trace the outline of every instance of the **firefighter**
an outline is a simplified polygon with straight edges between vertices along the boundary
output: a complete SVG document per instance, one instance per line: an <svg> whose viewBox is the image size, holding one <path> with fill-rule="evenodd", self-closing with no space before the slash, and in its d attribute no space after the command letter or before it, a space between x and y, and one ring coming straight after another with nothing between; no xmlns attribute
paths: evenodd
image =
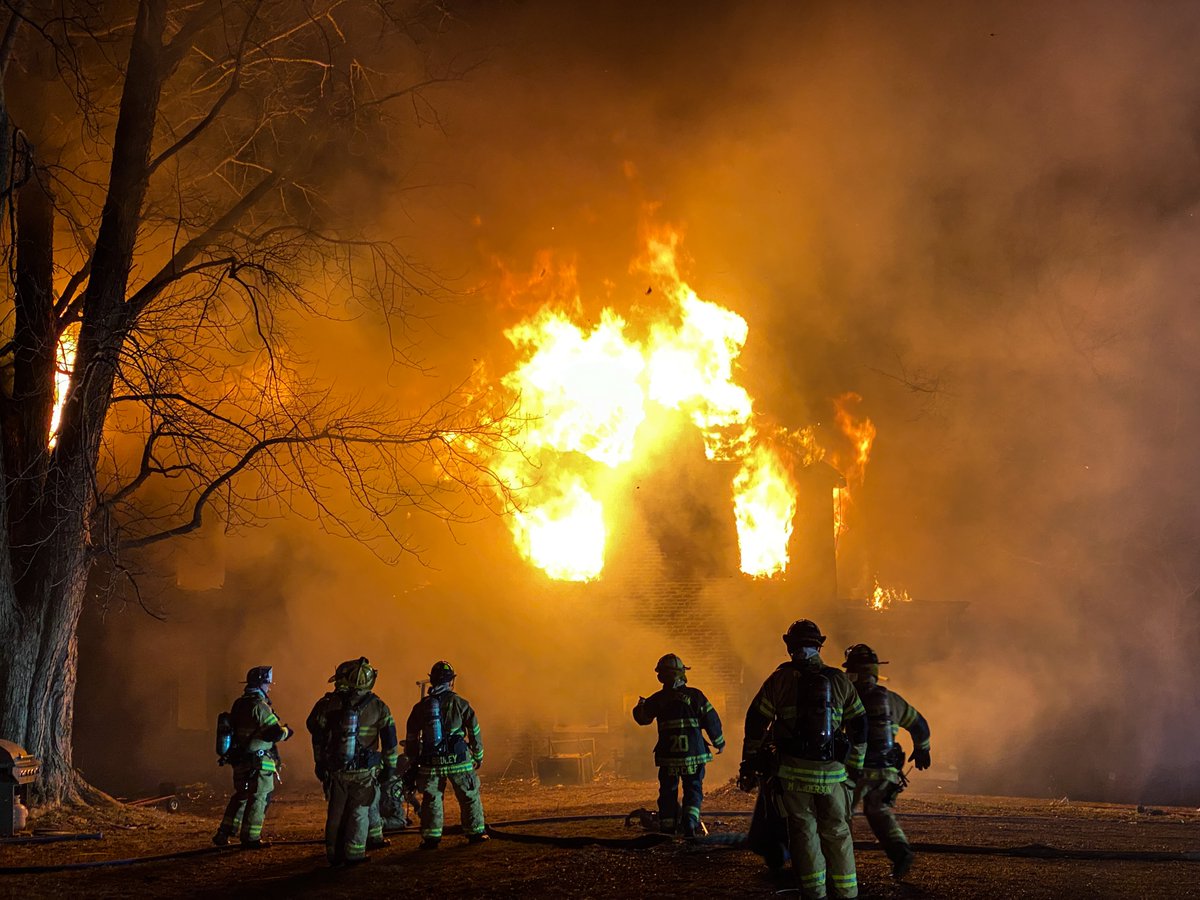
<svg viewBox="0 0 1200 900"><path fill-rule="evenodd" d="M866 748L867 722L862 702L845 672L824 665L819 652L826 638L814 622L802 618L793 623L782 637L792 659L780 665L765 681L747 710L739 787L751 791L761 775L774 780L782 810L787 815L789 850L801 897L815 900L828 895L845 899L859 896L850 825L851 790L847 782L847 768L862 769ZM775 749L769 760L763 759L764 741L769 729Z"/></svg>
<svg viewBox="0 0 1200 900"><path fill-rule="evenodd" d="M679 823L684 837L695 837L700 828L705 766L714 758L703 733L708 735L717 754L723 751L725 744L720 718L712 705L699 689L687 686L686 667L677 654L662 655L654 669L663 687L649 698L640 697L631 714L639 725L646 726L658 719L658 741L655 747L655 762L659 769L659 827L663 833L674 833ZM682 819L680 813L679 790L681 782L683 801Z"/></svg>
<svg viewBox="0 0 1200 900"><path fill-rule="evenodd" d="M442 839L444 818L443 793L449 781L459 802L463 829L470 844L479 844L489 839L480 794L480 784L476 771L482 763L484 752L479 724L470 703L452 691L456 673L447 661L439 661L432 666L429 675L430 686L427 695L415 704L407 720L405 750L414 769L414 789L423 794L420 807L421 850L437 850Z"/></svg>
<svg viewBox="0 0 1200 900"><path fill-rule="evenodd" d="M368 818L368 833L366 846L367 850L380 849L391 845L391 841L384 836L384 822L380 812L381 796L386 785L381 781L369 807ZM358 665L358 660L350 660L339 665L330 681L335 684L335 692L330 692L325 695L324 700L333 699L337 690L350 690L349 681L351 671Z"/></svg>
<svg viewBox="0 0 1200 900"><path fill-rule="evenodd" d="M233 771L234 790L220 825L212 840L215 845L227 845L234 835L240 833L241 846L245 849L261 849L270 845L260 838L267 808L281 764L276 744L290 738L294 730L280 722L268 697L274 681L272 666L256 666L247 672L244 692L233 704L227 716L232 733L230 746L221 759L221 764L230 763Z"/></svg>
<svg viewBox="0 0 1200 900"><path fill-rule="evenodd" d="M397 731L392 714L386 703L372 692L378 673L365 656L341 664L330 681L335 684L335 690L318 700L305 724L311 734L317 778L324 784L328 804L325 836L326 854L330 865L352 866L366 862L371 808L378 795L378 784L392 779L398 763Z"/></svg>
<svg viewBox="0 0 1200 900"><path fill-rule="evenodd" d="M866 819L893 864L892 876L901 879L912 866L914 854L895 816L893 803L908 781L901 771L905 760L904 750L894 739L900 727L908 731L914 745L910 758L920 771L930 767L930 728L921 713L897 693L879 685L879 666L885 664L870 646L860 643L846 649L843 667L853 681L865 708L868 722L868 740L864 766L861 771L851 770L849 774L855 785L852 806L861 802Z"/></svg>

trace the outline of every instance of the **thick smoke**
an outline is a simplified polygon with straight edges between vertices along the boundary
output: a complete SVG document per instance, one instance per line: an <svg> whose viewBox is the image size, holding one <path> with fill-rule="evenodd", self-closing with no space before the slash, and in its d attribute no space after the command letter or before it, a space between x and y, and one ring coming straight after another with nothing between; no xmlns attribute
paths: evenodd
<svg viewBox="0 0 1200 900"><path fill-rule="evenodd" d="M1199 673L1196 532L1200 482L1192 461L1200 427L1191 391L1200 373L1195 307L1200 87L1194 59L1200 13L1192 4L1085 3L844 5L780 3L567 4L540 2L466 8L463 53L487 53L485 66L438 98L443 129L422 131L395 165L396 185L369 185L358 201L445 273L454 296L429 309L415 336L428 376L387 367L382 335L366 320L323 370L353 384L372 353L380 360L370 377L413 404L434 397L481 365L498 377L512 358L501 331L531 311L501 286L500 271L544 274L538 253L575 263L584 317L654 302L629 269L646 216L686 226L687 276L700 295L739 311L751 325L741 377L766 414L789 426L831 422L830 398L853 389L879 431L847 546L844 592L862 591L866 572L906 587L918 602L967 601L966 612L930 617L922 637L897 640L887 618L825 621L832 664L850 641L868 640L891 662L892 681L932 722L935 758L955 763L969 789L1127 799L1182 796L1200 721L1190 684ZM382 666L380 692L403 711L432 660L450 658L484 719L512 728L595 715L588 702L602 687L651 691L653 659L674 648L674 635L639 633L598 611L597 595L551 584L520 561L502 524L491 520L450 530L418 518L412 524L426 562L383 566L361 548L282 523L227 545L225 587L190 627L221 651L232 683L247 666L270 660L280 668L279 703L298 721L339 659L366 654ZM751 685L782 656L778 636L791 618L822 613L798 595L756 606L716 605ZM82 662L112 653L108 632L91 630ZM681 497L673 529L707 509L709 499ZM698 483L688 471L659 479L684 495ZM404 173L430 185L419 193L400 189ZM736 734L743 709L727 709L726 724Z"/></svg>

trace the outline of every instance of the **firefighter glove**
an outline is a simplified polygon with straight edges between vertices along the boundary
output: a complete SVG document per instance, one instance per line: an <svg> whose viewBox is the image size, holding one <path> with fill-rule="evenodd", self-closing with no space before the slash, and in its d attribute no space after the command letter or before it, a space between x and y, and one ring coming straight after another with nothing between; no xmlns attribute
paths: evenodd
<svg viewBox="0 0 1200 900"><path fill-rule="evenodd" d="M389 766L385 766L380 770L379 779L379 784L387 784L396 778L396 768Z"/></svg>
<svg viewBox="0 0 1200 900"><path fill-rule="evenodd" d="M290 739L295 732L291 726L284 724L282 727L285 735L281 739L282 741L286 741Z"/></svg>
<svg viewBox="0 0 1200 900"><path fill-rule="evenodd" d="M744 792L749 793L753 792L758 785L758 774L754 769L753 764L748 760L743 760L740 766L737 781L738 788Z"/></svg>
<svg viewBox="0 0 1200 900"><path fill-rule="evenodd" d="M858 768L847 767L846 771L847 777L847 786L853 789L862 778L864 773L862 769Z"/></svg>
<svg viewBox="0 0 1200 900"><path fill-rule="evenodd" d="M918 770L925 770L929 768L931 764L930 751L927 749L915 748L909 758L915 765Z"/></svg>

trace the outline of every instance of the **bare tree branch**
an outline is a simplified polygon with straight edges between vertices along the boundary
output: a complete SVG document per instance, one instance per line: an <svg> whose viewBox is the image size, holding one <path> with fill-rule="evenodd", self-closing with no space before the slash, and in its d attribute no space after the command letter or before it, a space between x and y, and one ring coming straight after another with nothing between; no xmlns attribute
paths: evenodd
<svg viewBox="0 0 1200 900"><path fill-rule="evenodd" d="M230 229L240 220L265 196L282 183L282 176L276 172L269 172L248 192L244 195L223 215L203 232L180 248L163 268L130 298L127 304L127 318L132 321L171 283L189 273L188 266L191 261L208 247L215 238Z"/></svg>

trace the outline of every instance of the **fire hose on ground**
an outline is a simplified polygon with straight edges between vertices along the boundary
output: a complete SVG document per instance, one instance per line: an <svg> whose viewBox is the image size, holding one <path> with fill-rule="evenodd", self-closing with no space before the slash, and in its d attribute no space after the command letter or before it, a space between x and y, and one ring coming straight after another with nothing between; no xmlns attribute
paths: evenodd
<svg viewBox="0 0 1200 900"><path fill-rule="evenodd" d="M0 837L0 846L51 843L85 840L100 840L104 837L102 832L52 832L36 833L29 835L22 835L10 837Z"/></svg>
<svg viewBox="0 0 1200 900"><path fill-rule="evenodd" d="M1157 862L1200 862L1200 851L1144 851L1059 848L1037 843L1011 847L914 842L911 846L918 852L938 854L1003 856L1020 858L1102 861ZM489 825L488 832L496 840L573 849L590 846L619 850L644 850L675 841L675 836L650 832L634 838L613 838L589 835L540 835L508 830L517 827L631 819L632 814L582 814L576 815L502 821ZM236 846L206 847L140 857L47 865L0 867L0 875L38 874L179 860L236 851ZM747 846L747 833L714 834L688 839L685 845L699 849L723 848L741 849ZM321 845L323 840L273 840L272 845L290 846ZM750 817L750 811L716 811L706 814L712 818ZM880 846L872 840L854 843L855 851L877 850ZM461 826L446 828L446 834L461 833ZM410 834L409 829L389 832L389 834ZM986 815L971 818L992 819ZM909 814L915 819L923 814Z"/></svg>

